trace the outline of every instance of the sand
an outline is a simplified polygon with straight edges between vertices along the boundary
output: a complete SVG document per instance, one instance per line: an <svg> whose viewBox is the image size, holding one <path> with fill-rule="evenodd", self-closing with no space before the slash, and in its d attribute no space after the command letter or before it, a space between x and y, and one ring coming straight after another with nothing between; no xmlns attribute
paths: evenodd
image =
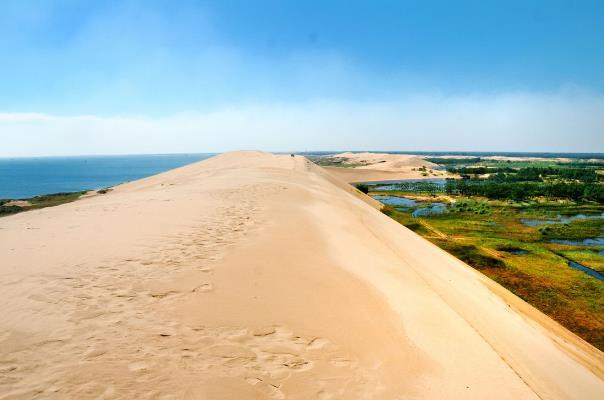
<svg viewBox="0 0 604 400"><path fill-rule="evenodd" d="M421 156L402 154L370 153L371 152L357 153L346 152L337 154L329 157L337 158L345 160L344 162L351 165L351 167L324 167L331 174L339 179L349 183L370 182L387 181L411 179L425 179L442 178L447 176L446 171L432 169L437 165L427 161ZM428 172L418 170L421 167L425 167Z"/></svg>
<svg viewBox="0 0 604 400"><path fill-rule="evenodd" d="M27 207L31 206L31 203L29 201L23 200L10 200L12 201L8 201L2 205L7 206L12 206L23 207Z"/></svg>
<svg viewBox="0 0 604 400"><path fill-rule="evenodd" d="M0 218L0 399L482 399L598 399L604 392L603 354L482 275L379 212L374 202L303 158L252 152L228 153L150 178L118 186L112 192L55 207Z"/></svg>

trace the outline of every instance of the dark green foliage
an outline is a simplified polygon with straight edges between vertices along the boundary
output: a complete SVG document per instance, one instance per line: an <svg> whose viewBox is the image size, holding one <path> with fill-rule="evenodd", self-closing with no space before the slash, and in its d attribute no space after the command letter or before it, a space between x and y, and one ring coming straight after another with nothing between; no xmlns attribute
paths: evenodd
<svg viewBox="0 0 604 400"><path fill-rule="evenodd" d="M429 157L424 160L440 165L445 165L472 164L479 163L483 160L479 157L473 158L445 158Z"/></svg>
<svg viewBox="0 0 604 400"><path fill-rule="evenodd" d="M443 192L442 186L436 183L428 181L418 181L414 182L404 182L393 184L394 189L391 190L406 192L412 192L416 194L423 194L434 195ZM374 186L380 186L378 185L371 185Z"/></svg>
<svg viewBox="0 0 604 400"><path fill-rule="evenodd" d="M504 244L496 246L496 250L506 252L516 252L523 251L528 253L528 251L519 247L509 244Z"/></svg>
<svg viewBox="0 0 604 400"><path fill-rule="evenodd" d="M364 184L358 184L354 186L360 191L366 194L369 193L369 189L368 185Z"/></svg>
<svg viewBox="0 0 604 400"><path fill-rule="evenodd" d="M542 198L537 201L514 202L452 196L454 201L448 206L449 213L413 218L410 210L391 208L384 211L387 215L419 234L499 283L599 348L604 350L604 283L586 274L568 267L566 260L570 259L599 271L604 272L604 258L600 254L601 246L576 246L550 243L551 239L579 240L601 236L604 219L577 219L567 224L553 224L533 227L522 224L520 219L554 220L579 214L598 215L604 211L603 206L592 202L546 201ZM544 186L546 182L503 182L504 185L537 185ZM468 180L469 184L482 181ZM479 213L481 209L485 210L485 215Z"/></svg>
<svg viewBox="0 0 604 400"><path fill-rule="evenodd" d="M62 201L67 199L78 198L86 192L62 192L58 193L50 194L46 195L36 196L28 200L33 204L40 204L52 202Z"/></svg>
<svg viewBox="0 0 604 400"><path fill-rule="evenodd" d="M478 269L497 268L505 268L505 263L500 259L483 254L480 249L473 245L468 245L460 244L450 241L439 241L437 244L442 248L473 267Z"/></svg>
<svg viewBox="0 0 604 400"><path fill-rule="evenodd" d="M450 212L470 212L476 214L487 214L491 213L491 208L488 203L489 202L484 201L470 200L462 199L464 200L459 200L451 204L449 208Z"/></svg>
<svg viewBox="0 0 604 400"><path fill-rule="evenodd" d="M0 216L4 216L30 210L60 205L74 201L80 198L80 197L87 192L81 191L83 192L64 193L60 193L38 196L33 197L29 199L21 199L29 202L30 205L24 206L6 206L7 200L3 200L0 206Z"/></svg>
<svg viewBox="0 0 604 400"><path fill-rule="evenodd" d="M592 161L577 161L575 162L558 162L555 164L562 166L573 168L598 167L604 167L604 162Z"/></svg>
<svg viewBox="0 0 604 400"><path fill-rule="evenodd" d="M491 179L487 180L447 180L444 191L448 194L458 194L466 196L479 196L486 197L490 199L500 199L523 200L542 196L551 199L568 199L576 201L586 200L587 201L595 201L599 203L604 203L604 185L600 184L572 183L564 183L560 182L554 183L526 182L503 182L496 179Z"/></svg>
<svg viewBox="0 0 604 400"><path fill-rule="evenodd" d="M592 220L580 220L567 224L560 224L544 225L538 228L538 231L544 240L556 239L579 240L601 236L604 232L602 230L602 222L596 218Z"/></svg>
<svg viewBox="0 0 604 400"><path fill-rule="evenodd" d="M559 179L567 181L577 181L587 183L592 183L598 181L598 175L594 169L582 168L563 168L541 167L528 167L526 168L521 168L516 171L508 171L502 168L497 168L496 174L490 176L489 179L499 182L542 182L550 180Z"/></svg>
<svg viewBox="0 0 604 400"><path fill-rule="evenodd" d="M447 168L447 171L456 174L460 174L481 175L485 174L506 173L512 173L516 172L516 169L509 167L491 167L477 166L475 167Z"/></svg>
<svg viewBox="0 0 604 400"><path fill-rule="evenodd" d="M425 229L421 224L414 222L410 222L412 223L408 223L404 224L407 228L417 233L419 233L419 231Z"/></svg>
<svg viewBox="0 0 604 400"><path fill-rule="evenodd" d="M23 211L23 208L18 206L10 206L0 205L0 216L3 216L17 213Z"/></svg>

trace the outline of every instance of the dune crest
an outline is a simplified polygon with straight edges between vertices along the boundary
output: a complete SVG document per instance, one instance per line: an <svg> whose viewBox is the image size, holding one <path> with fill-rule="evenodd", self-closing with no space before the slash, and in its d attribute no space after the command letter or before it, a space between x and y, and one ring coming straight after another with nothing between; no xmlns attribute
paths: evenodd
<svg viewBox="0 0 604 400"><path fill-rule="evenodd" d="M603 354L458 260L381 214L373 202L304 158L236 151L142 180L118 186L109 193L52 208L32 211L0 219L0 304L0 399L58 398L257 399L598 399L604 392Z"/></svg>
<svg viewBox="0 0 604 400"><path fill-rule="evenodd" d="M426 160L421 156L406 154L397 154L365 152L359 153L346 152L332 155L328 157L341 161L345 167L333 166L328 166L324 168L331 174L341 180L349 183L384 181L415 179L425 179L442 178L447 176L446 171L432 169L437 165ZM419 170L424 167L427 170Z"/></svg>

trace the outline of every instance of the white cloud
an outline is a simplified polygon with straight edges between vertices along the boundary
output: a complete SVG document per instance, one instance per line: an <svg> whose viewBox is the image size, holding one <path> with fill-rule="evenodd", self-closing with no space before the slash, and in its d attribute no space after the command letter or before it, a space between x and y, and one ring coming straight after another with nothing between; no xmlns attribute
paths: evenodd
<svg viewBox="0 0 604 400"><path fill-rule="evenodd" d="M444 97L440 96L413 96L400 101L382 102L345 102L319 101L295 104L244 105L203 113L176 114L168 117L154 118L130 116L62 116L34 113L0 113L1 157L52 155L196 152L218 152L240 149L258 149L270 151L337 150L427 150L492 151L604 152L604 97L598 94L561 92L552 94L515 93L487 96Z"/></svg>

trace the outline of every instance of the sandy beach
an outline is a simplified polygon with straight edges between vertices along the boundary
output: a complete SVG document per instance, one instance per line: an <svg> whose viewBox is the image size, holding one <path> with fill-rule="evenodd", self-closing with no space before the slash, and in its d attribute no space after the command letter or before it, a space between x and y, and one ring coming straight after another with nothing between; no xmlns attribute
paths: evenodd
<svg viewBox="0 0 604 400"><path fill-rule="evenodd" d="M601 399L604 392L604 354L484 276L381 213L378 204L335 176L302 157L254 152L234 152L117 187L112 191L67 204L0 218L0 399L441 399ZM417 168L386 163L350 169L378 174L399 173L392 168Z"/></svg>

